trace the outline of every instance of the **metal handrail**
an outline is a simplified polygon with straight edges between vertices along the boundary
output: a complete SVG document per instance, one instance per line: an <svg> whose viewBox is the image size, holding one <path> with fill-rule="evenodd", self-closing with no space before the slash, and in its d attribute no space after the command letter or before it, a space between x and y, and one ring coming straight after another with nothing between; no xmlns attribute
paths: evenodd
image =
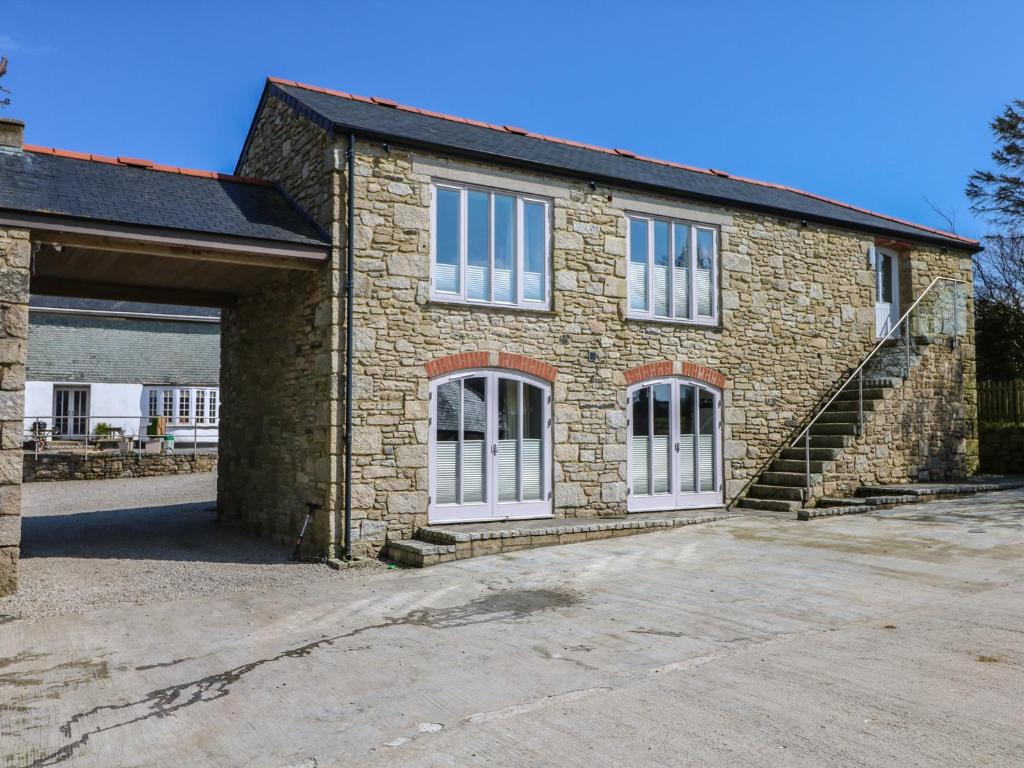
<svg viewBox="0 0 1024 768"><path fill-rule="evenodd" d="M28 426L23 425L22 433L23 441L38 437L38 431L33 428L35 424L42 423L47 424L47 430L52 430L52 424L59 420L84 420L86 427L86 432L61 435L57 438L69 442L81 442L88 458L90 440L104 442L102 436L93 434L90 430L92 423L104 420L127 422L138 422L138 429L136 433L121 434L120 439L130 441L129 453L141 454L143 441L164 440L171 432L155 435L144 432L147 426L155 419L161 418L169 420L165 426L168 430L173 429L179 434L186 438L191 434L191 452L194 458L198 456L198 447L199 433L204 432L203 437L211 437L208 433L212 430L219 441L219 416L213 417L212 421L201 423L193 417L184 422L180 416L154 416L134 414L124 415L96 415L78 416L52 414L44 416L26 416L22 418ZM36 438L34 449L36 457L40 452L40 441Z"/></svg>
<svg viewBox="0 0 1024 768"><path fill-rule="evenodd" d="M897 330L904 325L907 362L907 375L909 375L910 359L910 345L909 318L916 308L938 283L943 282L952 283L955 287L966 282L957 278L935 277L926 288L880 340L850 375L845 379L832 396L818 411L799 434L788 444L794 448L804 438L805 458L806 488L811 489L810 452L810 429L853 380L858 377L859 406L858 433L863 432L863 370L868 363ZM959 335L959 320L957 303L960 297L957 291L954 295L953 309L954 317L953 335Z"/></svg>
<svg viewBox="0 0 1024 768"><path fill-rule="evenodd" d="M810 428L845 389L854 377L860 376L859 403L861 414L863 413L863 369L880 348L888 341L892 335L907 319L929 292L940 282L949 282L963 285L966 281L954 278L938 277L933 279L920 295L880 341L875 346L851 374L837 387L833 386L831 397L821 405L824 395L815 405L814 415L795 438L790 438L780 444L757 472L753 473L740 490L727 502L727 508L732 508L745 494L761 475L778 457L785 447L797 447L801 439L808 435ZM805 440L805 467L807 488L811 488L810 477L809 440ZM959 328L959 316L954 317L954 332L957 333ZM863 430L863 416L861 415L859 427ZM955 299L954 304L954 313L958 312Z"/></svg>

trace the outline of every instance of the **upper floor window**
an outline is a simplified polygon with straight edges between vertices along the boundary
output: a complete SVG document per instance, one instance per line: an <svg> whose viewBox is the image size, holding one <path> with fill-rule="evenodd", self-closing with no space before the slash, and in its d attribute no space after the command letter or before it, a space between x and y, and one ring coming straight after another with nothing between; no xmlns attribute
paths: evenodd
<svg viewBox="0 0 1024 768"><path fill-rule="evenodd" d="M530 196L438 182L433 185L432 270L432 297L437 299L540 309L548 309L550 292L549 225L549 200Z"/></svg>
<svg viewBox="0 0 1024 768"><path fill-rule="evenodd" d="M634 215L628 218L629 258L628 271L629 317L707 324L716 324L718 316L716 291L718 262L717 230L677 221Z"/></svg>

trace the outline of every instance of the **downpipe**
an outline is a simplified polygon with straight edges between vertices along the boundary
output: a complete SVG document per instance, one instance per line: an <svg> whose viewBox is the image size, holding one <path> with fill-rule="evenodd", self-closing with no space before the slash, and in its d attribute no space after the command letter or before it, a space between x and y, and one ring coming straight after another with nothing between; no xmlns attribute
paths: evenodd
<svg viewBox="0 0 1024 768"><path fill-rule="evenodd" d="M347 181L346 277L345 282L346 308L345 379L345 421L344 428L345 452L344 481L345 485L342 559L351 560L352 489L353 397L353 359L352 350L354 334L353 328L354 272L355 172L355 151L356 139L354 134L350 133L346 155Z"/></svg>

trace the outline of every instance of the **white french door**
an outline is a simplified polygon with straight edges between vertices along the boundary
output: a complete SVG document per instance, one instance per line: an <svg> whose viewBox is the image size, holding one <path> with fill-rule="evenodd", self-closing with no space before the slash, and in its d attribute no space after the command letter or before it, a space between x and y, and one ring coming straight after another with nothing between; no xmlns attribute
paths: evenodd
<svg viewBox="0 0 1024 768"><path fill-rule="evenodd" d="M642 511L720 506L723 502L721 470L721 394L711 387L684 379L668 378L636 385L628 390L628 481L627 510Z"/></svg>
<svg viewBox="0 0 1024 768"><path fill-rule="evenodd" d="M478 371L443 377L431 383L430 396L429 500L428 519L433 523L551 516L551 398L549 385L528 376L494 371Z"/></svg>
<svg viewBox="0 0 1024 768"><path fill-rule="evenodd" d="M53 429L56 436L79 437L88 435L88 387L76 387L56 386L54 390L54 420Z"/></svg>
<svg viewBox="0 0 1024 768"><path fill-rule="evenodd" d="M893 328L894 324L899 321L900 313L899 290L899 256L894 252L883 249L876 249L876 334L878 338L884 338Z"/></svg>

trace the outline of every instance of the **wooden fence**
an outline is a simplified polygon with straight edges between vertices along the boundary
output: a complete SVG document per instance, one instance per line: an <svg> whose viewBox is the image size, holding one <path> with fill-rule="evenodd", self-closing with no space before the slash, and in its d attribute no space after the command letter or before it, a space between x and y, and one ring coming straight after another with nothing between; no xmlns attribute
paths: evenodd
<svg viewBox="0 0 1024 768"><path fill-rule="evenodd" d="M1024 422L1024 379L1007 381L978 381L979 405L979 421L1005 421Z"/></svg>

